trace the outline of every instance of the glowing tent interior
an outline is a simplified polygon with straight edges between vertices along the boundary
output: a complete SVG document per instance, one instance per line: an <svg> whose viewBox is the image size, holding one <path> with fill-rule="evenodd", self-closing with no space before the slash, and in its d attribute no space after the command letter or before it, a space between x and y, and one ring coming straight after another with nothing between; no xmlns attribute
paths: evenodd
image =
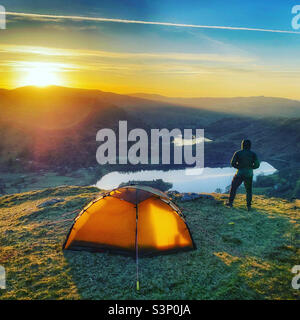
<svg viewBox="0 0 300 320"><path fill-rule="evenodd" d="M137 257L184 250L190 250L195 249L195 245L184 217L179 208L172 203L166 194L156 189L145 186L126 186L101 194L101 196L87 205L76 217L63 246L64 249L75 250L106 251L129 254Z"/></svg>

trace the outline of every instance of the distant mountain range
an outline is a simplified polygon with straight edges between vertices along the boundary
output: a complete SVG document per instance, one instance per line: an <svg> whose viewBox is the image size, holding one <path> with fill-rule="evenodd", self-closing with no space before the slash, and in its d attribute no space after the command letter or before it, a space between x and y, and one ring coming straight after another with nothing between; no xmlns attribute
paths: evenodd
<svg viewBox="0 0 300 320"><path fill-rule="evenodd" d="M232 153L239 145L242 138L251 138L262 159L279 166L300 162L300 102L286 99L258 97L240 98L169 98L161 96L141 94L135 95L123 95L95 90L89 90L51 86L46 88L24 87L12 90L0 89L0 165L5 171L18 166L21 171L24 167L30 170L36 167L55 168L65 167L78 168L97 165L95 155L98 144L95 139L98 129L111 128L117 130L119 120L128 120L128 128L143 128L148 131L152 128L204 128L206 137L214 141L205 145L205 160L207 166L224 166L228 164Z"/></svg>
<svg viewBox="0 0 300 320"><path fill-rule="evenodd" d="M266 97L262 96L248 97L220 98L200 97L191 98L173 97L168 97L160 95L151 94L137 93L129 96L151 100L191 107L203 110L206 110L218 112L224 112L230 114L234 114L258 117L299 117L300 113L300 101L282 98Z"/></svg>

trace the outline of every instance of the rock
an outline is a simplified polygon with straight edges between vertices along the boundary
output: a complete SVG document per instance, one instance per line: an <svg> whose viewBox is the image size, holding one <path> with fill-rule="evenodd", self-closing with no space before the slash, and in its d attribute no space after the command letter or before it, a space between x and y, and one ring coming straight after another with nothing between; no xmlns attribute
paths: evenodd
<svg viewBox="0 0 300 320"><path fill-rule="evenodd" d="M181 198L181 194L177 191L169 191L165 193L169 196L167 197L169 197L174 200L176 199L180 199Z"/></svg>
<svg viewBox="0 0 300 320"><path fill-rule="evenodd" d="M205 199L214 200L216 199L211 195L207 194L201 194L200 197Z"/></svg>
<svg viewBox="0 0 300 320"><path fill-rule="evenodd" d="M48 200L36 206L39 208L41 208L53 205L57 203L65 201L66 200L62 199L56 198L58 199L54 199Z"/></svg>
<svg viewBox="0 0 300 320"><path fill-rule="evenodd" d="M183 201L190 201L195 200L195 197L190 194L184 193L181 198L180 200Z"/></svg>
<svg viewBox="0 0 300 320"><path fill-rule="evenodd" d="M176 190L171 190L166 192L168 195L176 195L181 193Z"/></svg>
<svg viewBox="0 0 300 320"><path fill-rule="evenodd" d="M191 201L199 199L206 199L215 200L215 199L212 195L208 194L194 193L183 193L181 198L180 200L184 202L185 201Z"/></svg>

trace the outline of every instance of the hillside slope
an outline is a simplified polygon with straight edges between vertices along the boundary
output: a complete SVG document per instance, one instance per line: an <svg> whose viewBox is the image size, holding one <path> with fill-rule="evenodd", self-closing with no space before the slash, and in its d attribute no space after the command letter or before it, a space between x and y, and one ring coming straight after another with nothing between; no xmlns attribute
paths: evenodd
<svg viewBox="0 0 300 320"><path fill-rule="evenodd" d="M299 117L300 109L300 101L283 98L269 97L260 96L248 97L217 98L211 97L198 97L192 98L172 97L168 97L160 95L145 94L141 93L142 94L132 94L131 96L155 101L159 101L172 104L175 103L185 106L192 107L200 109L239 115L258 117Z"/></svg>
<svg viewBox="0 0 300 320"><path fill-rule="evenodd" d="M99 144L95 139L97 131L103 128L112 128L116 133L119 120L128 120L128 129L135 128L142 128L148 131L154 128L182 129L189 128L204 128L206 137L213 140L210 144L206 144L205 159L206 166L214 167L227 166L233 153L239 146L241 139L250 138L261 160L267 161L278 169L284 168L288 165L294 166L299 162L300 120L300 103L286 99L266 98L245 98L219 99L218 105L224 106L220 109L214 107L214 103L210 104L212 100L207 98L207 106L195 108L181 105L181 99L170 102L155 101L134 97L96 90L89 90L58 87L45 88L25 87L12 90L4 90L0 92L0 164L3 171L36 171L41 168L56 171L72 171L97 165L95 154ZM253 110L258 110L260 116L272 115L276 114L277 118L253 118ZM283 112L288 112L289 118L280 117ZM251 117L244 114L247 110L251 113ZM234 107L237 113L232 113Z"/></svg>
<svg viewBox="0 0 300 320"><path fill-rule="evenodd" d="M197 246L195 251L141 259L140 264L141 289L138 294L135 290L135 261L131 258L110 254L62 251L62 244L72 223L73 219L82 207L99 193L98 189L90 187L60 187L0 197L0 265L5 266L7 273L7 290L0 290L0 299L232 299L300 299L300 291L291 288L291 281L294 275L290 272L293 266L300 263L299 234L300 208L299 199L293 202L260 196L254 196L254 210L248 213L244 207L244 195L238 195L235 208L229 209L223 205L224 195L214 194L215 200L202 199L178 204L183 210ZM44 208L37 207L41 202L58 197L63 201Z"/></svg>
<svg viewBox="0 0 300 320"><path fill-rule="evenodd" d="M216 121L208 125L205 129L206 135L214 141L205 145L205 159L206 163L213 163L214 167L221 166L223 162L229 164L233 151L239 149L241 140L247 137L252 141L253 147L261 161L266 161L272 165L277 169L284 169L289 167L292 173L295 167L299 167L300 155L300 117L296 118L274 118L256 119L236 117L226 117L221 120Z"/></svg>
<svg viewBox="0 0 300 320"><path fill-rule="evenodd" d="M5 95L0 96L1 107L0 112L0 164L10 170L20 163L22 167L30 170L43 167L57 169L61 167L81 168L96 165L95 155L97 150L96 133L103 128L117 128L119 120L127 120L130 127L146 126L143 122L128 113L120 107L101 98L96 91L55 87L44 88L24 87L18 89L7 91Z"/></svg>
<svg viewBox="0 0 300 320"><path fill-rule="evenodd" d="M135 128L141 128L145 129L166 127L171 128L192 127L198 125L201 120L201 127L211 119L220 119L221 115L210 112L197 110L176 105L148 100L96 90L89 90L51 86L46 88L26 87L0 92L0 165L10 171L16 168L33 170L37 168L56 169L60 167L65 167L76 169L97 165L95 154L99 143L96 142L96 133L102 128L110 128L117 132L119 120L124 120L128 121L128 130Z"/></svg>

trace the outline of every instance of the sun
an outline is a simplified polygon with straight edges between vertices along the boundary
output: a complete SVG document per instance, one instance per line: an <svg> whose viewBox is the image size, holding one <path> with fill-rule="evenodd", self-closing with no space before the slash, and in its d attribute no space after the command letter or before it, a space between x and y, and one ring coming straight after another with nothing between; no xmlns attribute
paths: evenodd
<svg viewBox="0 0 300 320"><path fill-rule="evenodd" d="M53 72L43 69L45 70L35 69L37 70L33 70L29 71L25 79L25 83L28 85L43 87L51 85L58 84L58 79L57 75Z"/></svg>
<svg viewBox="0 0 300 320"><path fill-rule="evenodd" d="M59 85L61 84L61 80L59 76L59 70L52 65L50 64L51 65L44 63L34 63L28 68L27 66L26 71L22 74L24 74L21 81L21 85L26 86L34 86L43 87L51 85Z"/></svg>

